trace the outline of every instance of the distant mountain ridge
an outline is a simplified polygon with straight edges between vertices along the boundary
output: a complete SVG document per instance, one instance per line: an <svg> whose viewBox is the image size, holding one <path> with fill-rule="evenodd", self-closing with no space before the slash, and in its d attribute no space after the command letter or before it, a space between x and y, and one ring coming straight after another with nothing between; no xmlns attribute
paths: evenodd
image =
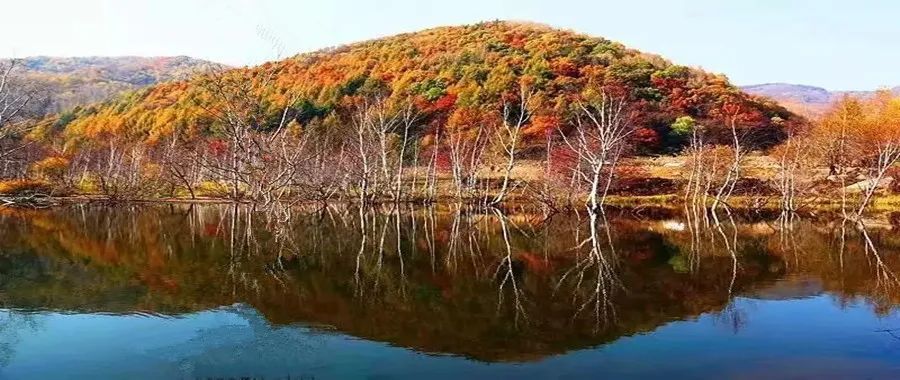
<svg viewBox="0 0 900 380"><path fill-rule="evenodd" d="M795 112L813 117L821 115L828 107L832 103L843 96L847 95L866 98L873 95L876 91L830 91L825 88L807 85L784 83L769 83L745 86L740 89L755 95L764 96L773 99ZM900 86L889 89L894 93L900 95Z"/></svg>
<svg viewBox="0 0 900 380"><path fill-rule="evenodd" d="M138 57L134 56L112 57L58 57L37 56L17 59L17 73L44 86L53 95L46 113L60 112L74 107L108 100L124 92L174 80L185 80L200 72L225 68L224 65L185 56L163 57ZM0 66L8 63L11 59L0 59Z"/></svg>

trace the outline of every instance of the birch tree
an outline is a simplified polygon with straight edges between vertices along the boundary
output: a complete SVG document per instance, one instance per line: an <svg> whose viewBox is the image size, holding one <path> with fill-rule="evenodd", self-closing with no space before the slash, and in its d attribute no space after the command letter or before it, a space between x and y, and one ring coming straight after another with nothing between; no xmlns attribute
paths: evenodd
<svg viewBox="0 0 900 380"><path fill-rule="evenodd" d="M5 61L0 61L0 162L5 162L14 154L26 148L30 143L15 140L28 130L28 118L41 113L40 104L45 103L48 98L44 92L37 86L29 82L16 73L20 63L17 59Z"/></svg>
<svg viewBox="0 0 900 380"><path fill-rule="evenodd" d="M880 188L889 171L900 159L900 98L896 98L885 92L881 92L868 103L868 116L862 123L859 136L862 140L861 146L867 147L859 153L867 180L860 185L861 197L855 211L855 218L860 219L871 203L876 192Z"/></svg>
<svg viewBox="0 0 900 380"><path fill-rule="evenodd" d="M498 144L505 159L501 188L491 203L495 205L500 203L504 200L508 193L511 174L516 164L516 157L520 148L522 137L522 130L529 121L530 117L530 112L529 108L531 99L533 93L526 85L521 85L517 97L515 104L504 101L501 114L502 120L501 127L497 131L497 138Z"/></svg>
<svg viewBox="0 0 900 380"><path fill-rule="evenodd" d="M246 197L251 200L270 203L286 195L289 191L299 170L299 163L306 147L303 134L289 127L298 114L292 106L299 100L299 94L289 94L285 105L278 110L274 120L265 92L271 90L279 70L274 68L262 72L252 77L247 77L236 71L211 73L198 80L206 95L198 104L215 123L214 133L222 137L212 150L211 154L198 157L200 162L208 172L224 181L229 189L229 197L236 201Z"/></svg>
<svg viewBox="0 0 900 380"><path fill-rule="evenodd" d="M578 112L575 119L575 129L568 135L562 134L563 139L572 151L576 152L580 162L577 170L579 175L589 186L586 203L590 210L599 211L603 205L615 175L615 167L628 145L628 137L635 131L630 116L629 102L624 95L618 95L603 90L593 102L577 104Z"/></svg>

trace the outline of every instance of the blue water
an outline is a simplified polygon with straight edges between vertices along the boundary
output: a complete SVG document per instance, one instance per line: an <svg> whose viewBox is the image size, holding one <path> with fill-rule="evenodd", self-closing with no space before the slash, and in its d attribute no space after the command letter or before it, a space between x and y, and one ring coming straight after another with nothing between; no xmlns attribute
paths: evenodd
<svg viewBox="0 0 900 380"><path fill-rule="evenodd" d="M728 312L669 323L648 333L621 338L607 345L521 363L486 363L448 355L436 355L355 338L321 326L272 326L249 306L237 305L180 316L74 314L4 311L2 343L11 351L0 370L0 377L12 379L113 378L125 379L200 378L312 379L363 378L371 379L548 378L721 378L744 379L771 378L896 378L900 373L900 340L881 330L900 328L899 315L876 316L867 304L840 305L827 294L803 299L775 300L735 299Z"/></svg>
<svg viewBox="0 0 900 380"><path fill-rule="evenodd" d="M540 215L500 216L500 212L413 210L406 214L361 213L332 210L332 214L297 215L284 225L267 224L264 218L236 207L199 206L139 208L76 206L45 211L0 213L0 379L768 379L900 379L900 242L893 229L871 231L874 252L856 231L839 239L834 228L816 221L798 224L791 240L765 223L752 220L731 224L733 236L723 230L695 231L677 227L673 220L614 219L603 225L586 226L585 219L562 215L544 221ZM579 244L587 236L601 236L599 244ZM601 267L595 257L601 257L612 265Z"/></svg>

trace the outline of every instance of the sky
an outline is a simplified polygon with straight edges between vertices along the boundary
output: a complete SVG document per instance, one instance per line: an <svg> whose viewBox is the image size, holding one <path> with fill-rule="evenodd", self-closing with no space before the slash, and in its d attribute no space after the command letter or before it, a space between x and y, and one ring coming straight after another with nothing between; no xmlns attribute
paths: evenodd
<svg viewBox="0 0 900 380"><path fill-rule="evenodd" d="M627 46L666 57L676 63L725 74L737 85L780 82L814 85L833 90L864 90L900 84L900 1L884 0L535 0L119 0L0 0L0 53L1 57L42 55L57 56L159 56L186 55L237 66L250 65L327 47L438 26L466 24L499 19L537 22L622 42Z"/></svg>

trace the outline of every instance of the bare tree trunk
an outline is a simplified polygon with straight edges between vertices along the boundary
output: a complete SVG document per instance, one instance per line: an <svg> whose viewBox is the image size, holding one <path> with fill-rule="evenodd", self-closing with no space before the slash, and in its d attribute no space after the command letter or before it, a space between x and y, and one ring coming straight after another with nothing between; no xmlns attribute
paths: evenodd
<svg viewBox="0 0 900 380"><path fill-rule="evenodd" d="M520 86L519 93L518 110L513 123L509 121L513 117L510 105L505 103L503 106L502 117L502 128L500 129L498 139L503 152L506 156L506 163L504 168L502 184L499 192L491 203L494 205L501 203L507 195L511 174L516 162L516 156L522 129L530 119L529 110L529 104L532 93L524 86Z"/></svg>
<svg viewBox="0 0 900 380"><path fill-rule="evenodd" d="M715 211L722 203L727 203L732 194L741 175L741 168L743 163L744 153L737 130L737 116L731 116L729 124L731 130L733 149L733 155L731 164L725 178L719 188L713 201L712 209Z"/></svg>
<svg viewBox="0 0 900 380"><path fill-rule="evenodd" d="M580 166L587 166L587 174L579 168L574 169L591 186L586 201L587 206L594 211L600 211L605 201L609 188L615 177L615 167L628 143L627 139L635 129L628 118L628 101L623 97L614 97L603 91L598 102L590 105L580 104L581 113L576 120L576 127L574 133L574 143L566 135L561 133L562 138L570 148L579 155Z"/></svg>
<svg viewBox="0 0 900 380"><path fill-rule="evenodd" d="M394 193L395 193L394 202L399 203L402 199L403 192L402 185L404 169L404 163L409 137L410 130L418 118L418 113L415 112L412 102L408 102L405 106L402 117L403 125L403 133L401 142L399 155L397 160L396 179ZM415 182L412 187L415 188Z"/></svg>
<svg viewBox="0 0 900 380"><path fill-rule="evenodd" d="M900 160L900 145L893 142L887 142L877 147L877 161L870 170L875 175L868 180L866 185L863 189L863 196L854 215L858 221L861 218L866 209L871 203L874 195L889 169Z"/></svg>

